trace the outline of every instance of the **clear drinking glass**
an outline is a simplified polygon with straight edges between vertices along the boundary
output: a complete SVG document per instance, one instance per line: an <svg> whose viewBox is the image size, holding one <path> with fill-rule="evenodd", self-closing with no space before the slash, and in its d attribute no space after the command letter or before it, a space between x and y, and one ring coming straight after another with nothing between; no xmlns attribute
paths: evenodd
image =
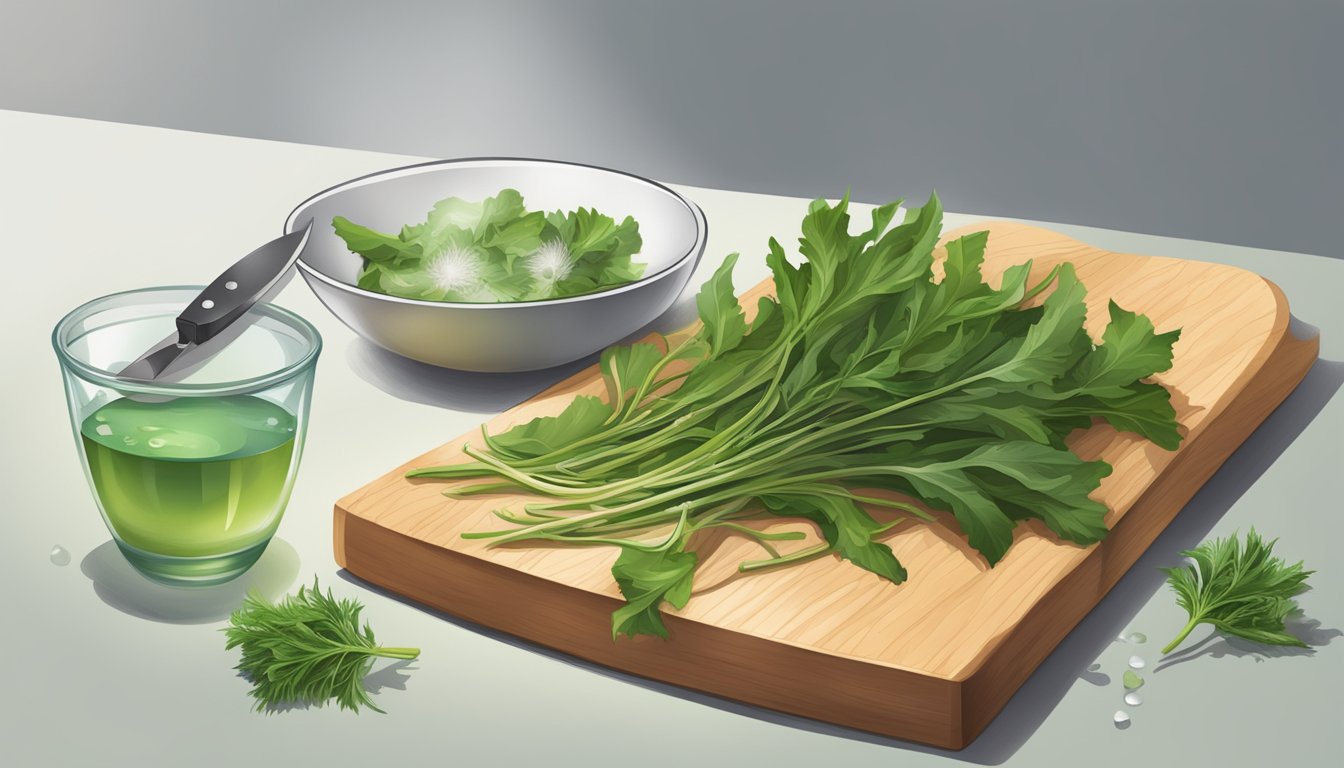
<svg viewBox="0 0 1344 768"><path fill-rule="evenodd" d="M315 367L322 341L315 328L296 314L272 305L258 305L251 310L257 319L221 351L177 383L119 381L114 374L175 329L175 318L203 287L177 286L118 293L88 302L69 313L56 327L51 338L62 368L69 413L82 465L108 529L126 559L146 577L172 585L213 585L241 575L260 557L276 530L289 497L302 452Z"/></svg>

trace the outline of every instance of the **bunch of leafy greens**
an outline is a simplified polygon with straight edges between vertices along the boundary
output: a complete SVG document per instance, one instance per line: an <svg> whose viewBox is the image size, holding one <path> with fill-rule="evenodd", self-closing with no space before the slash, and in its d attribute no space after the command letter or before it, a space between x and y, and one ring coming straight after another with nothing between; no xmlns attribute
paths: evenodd
<svg viewBox="0 0 1344 768"><path fill-rule="evenodd" d="M301 586L296 594L273 604L254 593L249 595L240 609L231 614L230 625L224 629L227 637L226 649L242 647L242 658L237 668L254 684L250 694L256 701L256 711L274 712L291 703L323 704L335 697L340 707L356 712L361 704L382 713L365 692L363 681L375 657L415 659L420 649L379 647L367 622L360 628L361 605L350 599L335 600L329 590L324 596L315 580L311 590Z"/></svg>
<svg viewBox="0 0 1344 768"><path fill-rule="evenodd" d="M640 278L646 265L631 260L643 245L636 220L627 216L621 223L590 208L566 212L527 211L521 193L506 188L496 196L474 203L453 196L436 203L422 224L403 227L397 235L382 233L337 215L331 225L350 250L366 259L356 285L361 288L406 298L434 301L483 303L533 301L575 296L619 286Z"/></svg>
<svg viewBox="0 0 1344 768"><path fill-rule="evenodd" d="M898 584L908 574L881 538L903 518L879 522L869 509L930 518L916 505L864 494L857 488L887 489L952 513L973 548L993 566L1008 551L1017 521L1036 517L1064 540L1089 545L1105 536L1105 506L1088 497L1112 469L1102 461L1084 461L1066 447L1065 436L1098 418L1173 450L1181 440L1167 390L1142 379L1170 367L1177 331L1156 334L1149 320L1114 305L1099 346L1084 331L1084 290L1069 263L1029 286L1029 263L1008 268L995 288L986 283L980 271L988 233L975 233L947 243L941 279L934 277L934 250L941 231L941 207L935 195L892 228L899 202L875 208L869 229L851 236L847 198L835 206L816 200L803 220L799 267L772 238L767 258L777 296L761 299L750 323L734 296L731 255L696 297L702 328L680 343L644 343L607 349L600 360L608 397L577 396L559 416L539 418L465 448L469 463L412 470L410 476L448 478L484 476L492 479L451 489L447 496L521 489L550 498L496 514L513 527L467 535L500 543L528 540L621 548L612 573L628 603L613 614L613 635L667 634L659 609L664 601L680 609L689 599L698 558L691 536L718 527L758 540L768 557L740 564L744 572L832 554ZM774 544L802 534L762 532L748 523L780 517L802 518L815 524L825 542L781 555ZM1054 284L1041 306L1026 304Z"/></svg>
<svg viewBox="0 0 1344 768"><path fill-rule="evenodd" d="M1222 633L1264 644L1306 647L1306 643L1287 631L1284 620L1297 609L1294 597L1307 589L1306 580L1314 571L1304 570L1302 561L1291 566L1271 554L1277 540L1265 541L1251 528L1244 545L1235 535L1224 539L1216 539L1180 553L1193 562L1185 567L1164 569L1169 586L1176 592L1179 605L1189 614L1189 622L1161 652L1170 653L1201 623L1208 623Z"/></svg>

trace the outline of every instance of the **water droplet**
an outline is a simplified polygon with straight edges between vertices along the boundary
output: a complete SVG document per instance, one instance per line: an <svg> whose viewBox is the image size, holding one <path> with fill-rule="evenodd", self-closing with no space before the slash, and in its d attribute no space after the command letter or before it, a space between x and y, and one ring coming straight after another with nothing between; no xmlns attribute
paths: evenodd
<svg viewBox="0 0 1344 768"><path fill-rule="evenodd" d="M268 417L266 420L266 424L269 426L276 426L280 423L276 417Z"/></svg>
<svg viewBox="0 0 1344 768"><path fill-rule="evenodd" d="M1122 632L1116 636L1115 640L1122 643L1127 642L1127 635Z"/></svg>
<svg viewBox="0 0 1344 768"><path fill-rule="evenodd" d="M162 427L150 425L142 425L137 428L143 432L150 433L162 431Z"/></svg>
<svg viewBox="0 0 1344 768"><path fill-rule="evenodd" d="M1128 642L1135 644L1142 644L1146 642L1147 638L1145 634L1138 632L1128 635Z"/></svg>
<svg viewBox="0 0 1344 768"><path fill-rule="evenodd" d="M1121 729L1129 727L1131 721L1129 714L1122 710L1117 710L1112 717L1116 727Z"/></svg>
<svg viewBox="0 0 1344 768"><path fill-rule="evenodd" d="M105 422L107 419L106 415L101 413L97 413L94 417L95 421L100 422Z"/></svg>
<svg viewBox="0 0 1344 768"><path fill-rule="evenodd" d="M208 310L214 308L215 304L213 300L207 299L201 302L201 307Z"/></svg>
<svg viewBox="0 0 1344 768"><path fill-rule="evenodd" d="M1145 666L1145 660L1141 657L1136 655L1130 657L1128 664L1133 669L1143 669Z"/></svg>
<svg viewBox="0 0 1344 768"><path fill-rule="evenodd" d="M1126 670L1122 677L1122 683L1127 690L1136 690L1144 685L1144 679L1134 671Z"/></svg>
<svg viewBox="0 0 1344 768"><path fill-rule="evenodd" d="M1088 672L1095 672L1100 670L1101 664L1093 662L1087 669Z"/></svg>
<svg viewBox="0 0 1344 768"><path fill-rule="evenodd" d="M49 557L50 561L55 565L60 566L68 565L71 560L69 552L59 545L52 547Z"/></svg>
<svg viewBox="0 0 1344 768"><path fill-rule="evenodd" d="M1143 700L1141 695L1132 691L1125 694L1124 699L1125 704L1132 707L1141 705Z"/></svg>
<svg viewBox="0 0 1344 768"><path fill-rule="evenodd" d="M230 280L225 283L224 288L231 291L237 289L238 283L235 281Z"/></svg>
<svg viewBox="0 0 1344 768"><path fill-rule="evenodd" d="M99 435L104 436L111 436L113 432L112 427L106 424L99 424L95 430Z"/></svg>
<svg viewBox="0 0 1344 768"><path fill-rule="evenodd" d="M123 443L128 446L135 446L138 442L136 438L129 436L123 436Z"/></svg>
<svg viewBox="0 0 1344 768"><path fill-rule="evenodd" d="M151 448L163 448L166 444L166 439L159 437L154 437L147 440L147 445Z"/></svg>

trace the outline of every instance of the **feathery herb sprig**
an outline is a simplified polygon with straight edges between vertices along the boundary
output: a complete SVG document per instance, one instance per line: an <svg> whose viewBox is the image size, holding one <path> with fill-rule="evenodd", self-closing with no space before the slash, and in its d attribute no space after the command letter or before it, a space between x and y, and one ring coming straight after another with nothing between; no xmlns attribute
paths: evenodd
<svg viewBox="0 0 1344 768"><path fill-rule="evenodd" d="M312 588L300 586L298 593L273 604L254 592L247 597L242 607L231 615L230 626L223 629L227 636L226 649L242 647L242 660L236 667L254 683L250 695L256 699L256 710L272 713L291 703L309 703L321 706L334 698L341 708L357 712L362 705L383 713L371 700L362 683L375 657L411 660L419 656L419 648L378 647L369 624L360 625L361 604L351 599L335 600L329 589L324 596L315 577Z"/></svg>
<svg viewBox="0 0 1344 768"><path fill-rule="evenodd" d="M1291 565L1271 554L1276 540L1264 541L1253 527L1247 535L1245 545L1235 536L1216 539L1180 553L1193 562L1185 567L1161 569L1168 575L1168 585L1177 593L1179 605L1189 613L1189 622L1161 652L1172 652L1200 623L1209 623L1219 632L1256 642L1272 645L1307 647L1306 643L1286 630L1285 619L1298 608L1293 598L1307 589L1306 580L1314 571L1304 570L1302 561Z"/></svg>

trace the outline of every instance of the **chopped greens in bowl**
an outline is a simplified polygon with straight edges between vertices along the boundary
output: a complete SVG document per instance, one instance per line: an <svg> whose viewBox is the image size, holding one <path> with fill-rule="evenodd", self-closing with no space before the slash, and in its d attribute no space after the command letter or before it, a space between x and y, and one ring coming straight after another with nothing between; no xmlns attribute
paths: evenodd
<svg viewBox="0 0 1344 768"><path fill-rule="evenodd" d="M357 282L358 288L409 299L467 303L529 302L578 296L615 288L641 278L646 265L631 258L643 247L638 224L630 215L620 222L594 209L581 207L573 211L528 211L518 190L508 188L478 203L451 196L436 203L421 224L403 226L398 234L386 234L336 215L331 222L334 230L352 252L365 258Z"/></svg>

